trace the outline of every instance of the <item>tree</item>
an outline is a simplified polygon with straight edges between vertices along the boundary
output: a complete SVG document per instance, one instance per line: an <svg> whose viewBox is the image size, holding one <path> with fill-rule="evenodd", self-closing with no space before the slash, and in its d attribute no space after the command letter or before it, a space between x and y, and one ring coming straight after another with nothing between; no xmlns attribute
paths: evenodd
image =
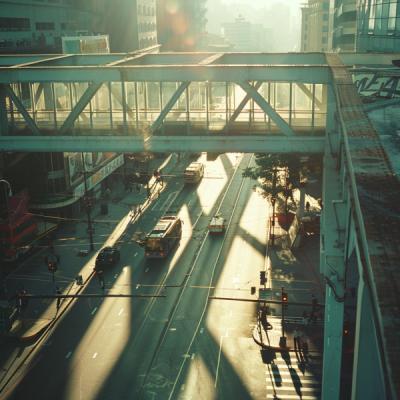
<svg viewBox="0 0 400 400"><path fill-rule="evenodd" d="M318 171L321 164L321 157L315 155L303 157L298 154L260 154L255 154L256 166L246 168L243 172L243 177L249 177L258 181L258 185L262 190L263 194L271 203L276 205L279 212L283 212L287 214L290 210L296 210L297 205L293 195L294 191L300 188L302 181L312 172Z"/></svg>

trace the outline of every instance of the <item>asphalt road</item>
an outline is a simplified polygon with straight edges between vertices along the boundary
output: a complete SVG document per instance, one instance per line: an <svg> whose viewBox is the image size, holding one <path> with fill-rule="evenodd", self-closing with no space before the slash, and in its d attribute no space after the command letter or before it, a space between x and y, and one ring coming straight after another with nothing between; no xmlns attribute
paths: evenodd
<svg viewBox="0 0 400 400"><path fill-rule="evenodd" d="M241 176L241 170L253 161L251 155L223 155L214 162L207 162L205 177L198 186L184 188L180 178L170 178L167 189L137 223L128 229L121 241L121 262L105 273L106 293L137 295L149 294L166 296L143 299L135 297L117 298L79 299L61 319L50 336L38 349L27 365L26 374L8 397L14 399L162 399L261 398L266 396L265 378L266 368L251 334L256 321L255 303L221 300L208 300L209 296L251 298L250 287L259 285L259 272L264 262L268 212L265 200L252 190L254 182ZM179 213L184 222L182 239L178 248L167 260L155 262L145 261L142 250L133 240L151 229L160 216L169 210ZM208 236L207 224L217 210L229 221L226 234L217 238ZM86 289L86 293L102 292L95 278Z"/></svg>

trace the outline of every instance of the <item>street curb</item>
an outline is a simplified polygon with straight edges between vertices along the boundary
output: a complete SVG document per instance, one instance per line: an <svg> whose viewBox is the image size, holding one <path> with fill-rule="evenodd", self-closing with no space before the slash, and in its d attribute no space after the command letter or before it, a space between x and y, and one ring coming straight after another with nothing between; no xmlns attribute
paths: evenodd
<svg viewBox="0 0 400 400"><path fill-rule="evenodd" d="M20 337L14 336L18 338L18 342L19 341L23 343L32 341L36 340L37 336L41 336L47 329L51 324L54 321L52 320L51 320L43 326L37 331L27 336L18 336Z"/></svg>
<svg viewBox="0 0 400 400"><path fill-rule="evenodd" d="M46 324L37 331L27 336L18 336L17 334L9 337L14 338L23 343L33 341L38 339L51 328L67 310L72 302L76 299L70 298L68 302L56 312L55 316ZM117 245L119 241L124 234L130 223L134 223L153 202L163 190L164 191L167 185L164 185L156 190L152 191L150 197L146 198L142 204L141 211L132 215L126 228L115 241ZM178 164L172 153L160 164L160 168L173 168ZM75 295L79 294L90 282L95 274L93 269L87 276L82 285L77 285L74 294ZM66 292L71 293L75 284L74 281ZM154 177L152 187L157 185ZM99 251L94 251L93 254L94 254ZM23 324L23 319L21 319L21 320Z"/></svg>
<svg viewBox="0 0 400 400"><path fill-rule="evenodd" d="M252 335L253 339L257 345L258 345L263 349L270 349L278 352L287 351L295 351L289 347L284 347L268 345L263 343L259 338L258 332L258 328L256 325L253 330Z"/></svg>

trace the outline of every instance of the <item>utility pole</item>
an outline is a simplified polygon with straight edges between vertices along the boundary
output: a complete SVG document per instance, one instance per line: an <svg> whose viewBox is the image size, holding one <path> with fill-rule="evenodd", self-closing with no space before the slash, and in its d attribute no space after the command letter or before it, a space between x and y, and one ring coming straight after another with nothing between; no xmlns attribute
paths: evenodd
<svg viewBox="0 0 400 400"><path fill-rule="evenodd" d="M285 315L284 317L285 308L288 302L288 296L286 292L284 291L284 287L281 287L281 296L282 316L281 324L282 330L282 336L280 337L279 346L282 347L286 347L285 327Z"/></svg>
<svg viewBox="0 0 400 400"><path fill-rule="evenodd" d="M85 165L84 154L82 151L81 156L82 162L82 166L84 178L84 187L85 193L84 197L85 201L85 205L87 216L88 231L89 235L90 245L90 251L94 251L93 236L93 231L91 217L91 210L90 212L91 204L88 203L90 202L88 195L87 180L86 170Z"/></svg>

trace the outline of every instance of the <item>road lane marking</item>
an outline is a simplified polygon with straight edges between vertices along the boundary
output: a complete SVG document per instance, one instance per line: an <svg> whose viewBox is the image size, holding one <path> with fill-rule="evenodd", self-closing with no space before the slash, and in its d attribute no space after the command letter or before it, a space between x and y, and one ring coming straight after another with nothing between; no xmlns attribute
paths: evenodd
<svg viewBox="0 0 400 400"><path fill-rule="evenodd" d="M65 358L68 359L71 357L72 353L72 351L69 351L66 356Z"/></svg>
<svg viewBox="0 0 400 400"><path fill-rule="evenodd" d="M99 353L95 352L92 357L94 360L97 356L98 354Z"/></svg>
<svg viewBox="0 0 400 400"><path fill-rule="evenodd" d="M217 387L218 378L219 370L220 361L221 355L222 346L223 338L226 336L220 336L219 350L217 364L215 380L214 386Z"/></svg>
<svg viewBox="0 0 400 400"><path fill-rule="evenodd" d="M123 312L123 308L121 308L118 314L119 317Z"/></svg>
<svg viewBox="0 0 400 400"><path fill-rule="evenodd" d="M92 310L91 315L94 315L97 310L97 307L96 307Z"/></svg>

